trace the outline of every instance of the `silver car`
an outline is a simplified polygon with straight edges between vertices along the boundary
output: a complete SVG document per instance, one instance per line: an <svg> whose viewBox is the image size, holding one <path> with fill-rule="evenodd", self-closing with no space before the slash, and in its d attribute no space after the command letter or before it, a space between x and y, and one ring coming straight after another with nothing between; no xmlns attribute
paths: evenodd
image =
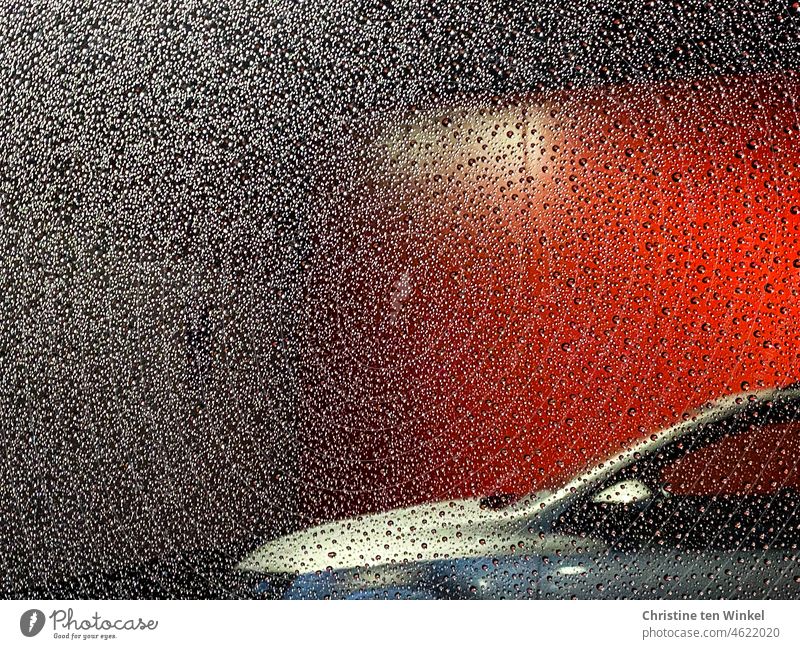
<svg viewBox="0 0 800 649"><path fill-rule="evenodd" d="M717 598L787 599L800 597L800 511L800 385L724 398L686 416L685 420L622 451L552 492L537 493L517 499L510 495L428 504L325 524L269 541L242 560L236 568L252 595L298 599L321 598L521 598L525 599L602 598Z"/></svg>

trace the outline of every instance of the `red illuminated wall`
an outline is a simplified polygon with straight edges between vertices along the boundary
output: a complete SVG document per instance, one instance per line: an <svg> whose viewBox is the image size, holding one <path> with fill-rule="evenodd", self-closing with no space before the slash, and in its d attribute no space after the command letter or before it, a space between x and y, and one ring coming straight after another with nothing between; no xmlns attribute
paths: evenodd
<svg viewBox="0 0 800 649"><path fill-rule="evenodd" d="M307 287L304 374L304 417L300 447L305 513L313 517L331 517L422 501L504 491L520 493L546 486L623 443L675 421L690 408L718 395L788 383L800 378L797 325L800 260L799 127L795 104L800 84L794 75L702 80L658 85L601 88L448 107L388 120L384 137L367 149L368 158L341 166L354 177L347 192L322 200L331 213L324 217Z"/></svg>

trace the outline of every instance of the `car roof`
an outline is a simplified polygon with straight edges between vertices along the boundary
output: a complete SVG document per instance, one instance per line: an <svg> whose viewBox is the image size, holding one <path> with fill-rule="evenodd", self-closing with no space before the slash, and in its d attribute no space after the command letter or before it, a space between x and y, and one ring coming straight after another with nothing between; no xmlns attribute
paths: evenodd
<svg viewBox="0 0 800 649"><path fill-rule="evenodd" d="M800 419L800 382L789 386L729 395L711 401L687 413L683 420L634 443L621 451L611 456L591 469L577 476L545 498L544 507L549 508L556 503L599 483L645 456L651 455L679 438L685 438L691 442L695 434L707 435L709 441L732 434L737 434L746 428L744 417L742 429L725 427L715 429L714 425L741 415L769 412L775 412L780 419Z"/></svg>

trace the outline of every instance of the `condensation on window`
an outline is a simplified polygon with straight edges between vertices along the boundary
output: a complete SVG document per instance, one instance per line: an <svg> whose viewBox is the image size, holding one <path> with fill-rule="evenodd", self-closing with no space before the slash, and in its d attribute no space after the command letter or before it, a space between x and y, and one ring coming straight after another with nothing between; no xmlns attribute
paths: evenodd
<svg viewBox="0 0 800 649"><path fill-rule="evenodd" d="M590 8L548 0L234 3L221 7L112 3L79 7L9 4L2 10L0 84L0 403L4 440L0 474L0 593L16 598L243 597L332 598L795 598L799 596L797 456L800 244L798 6L784 0L645 3L612 0Z"/></svg>

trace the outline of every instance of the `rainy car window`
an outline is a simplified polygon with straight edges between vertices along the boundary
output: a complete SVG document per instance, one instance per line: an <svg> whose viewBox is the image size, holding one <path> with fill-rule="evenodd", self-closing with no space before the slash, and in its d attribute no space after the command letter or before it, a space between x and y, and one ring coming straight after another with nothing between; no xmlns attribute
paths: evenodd
<svg viewBox="0 0 800 649"><path fill-rule="evenodd" d="M783 490L800 490L800 478L798 467L800 460L800 421L762 426L754 425L744 433L726 437L715 443L689 453L663 469L661 476L663 487L669 494L676 496L698 496L731 495L739 496L776 494Z"/></svg>
<svg viewBox="0 0 800 649"><path fill-rule="evenodd" d="M559 0L231 2L222 3L5 3L0 20L0 384L0 595L24 599L175 599L686 598L800 599L797 517L800 384L800 5L790 0L703 0L570 3ZM681 573L665 583L665 566Z"/></svg>
<svg viewBox="0 0 800 649"><path fill-rule="evenodd" d="M797 489L798 444L800 423L792 421L783 423L751 424L745 430L710 441L700 434L692 447L684 447L680 439L653 452L650 457L628 465L620 471L621 478L610 478L587 498L579 499L559 519L556 528L563 532L595 536L624 551L641 551L648 547L672 547L698 551L716 550L738 551L792 547L800 540L800 493ZM677 460L668 458L677 453Z"/></svg>

